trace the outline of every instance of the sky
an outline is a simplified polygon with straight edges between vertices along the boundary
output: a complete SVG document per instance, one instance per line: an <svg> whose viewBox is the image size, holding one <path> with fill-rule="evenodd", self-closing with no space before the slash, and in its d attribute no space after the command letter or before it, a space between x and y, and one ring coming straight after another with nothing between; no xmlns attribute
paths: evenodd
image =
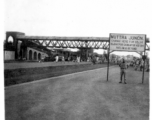
<svg viewBox="0 0 152 120"><path fill-rule="evenodd" d="M48 36L74 36L81 37L79 36L90 37L109 37L109 33L121 33L142 34L146 34L151 39L151 33L150 28L152 28L152 23L151 25L152 18L150 13L151 9L151 0L5 0L5 13L4 20L5 26L5 31L16 31L23 32L27 35ZM118 52L114 52L117 54L128 54L139 55L135 53ZM94 50L98 53L102 53L104 50Z"/></svg>

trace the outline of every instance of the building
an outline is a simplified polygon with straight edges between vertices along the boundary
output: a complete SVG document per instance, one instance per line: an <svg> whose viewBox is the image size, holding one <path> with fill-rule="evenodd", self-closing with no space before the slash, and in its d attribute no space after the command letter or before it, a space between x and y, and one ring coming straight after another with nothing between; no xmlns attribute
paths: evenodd
<svg viewBox="0 0 152 120"><path fill-rule="evenodd" d="M46 48L42 46L38 46L35 44L29 41L17 41L16 38L17 35L25 35L24 33L18 32L7 32L6 35L6 40L4 42L4 60L31 60L38 61L44 59L44 58L49 56L49 53L51 51Z"/></svg>
<svg viewBox="0 0 152 120"><path fill-rule="evenodd" d="M81 61L87 61L88 59L88 57L92 56L93 52L93 48L91 46L89 49L89 44L95 45L94 44L85 42L82 43L84 44L80 44L80 42L76 40L77 42L77 47L79 47L79 51L75 52L69 51L67 49L69 46L69 43L65 43L68 44L68 45L64 46L60 46L61 42L60 43L56 41L61 40L62 42L62 39L72 41L71 39L75 39L75 37L61 37L55 38L56 42L49 41L48 42L48 43L44 40L49 40L53 38L54 39L53 37L37 36L25 36L25 34L20 32L15 32L9 31L7 32L6 33L6 39L4 42L4 60L32 60L37 61L42 60L46 57L50 57L51 55L58 54L60 55L61 54L66 58L70 57L68 56L73 56L73 58L78 56L81 58ZM53 45L48 48L45 46L43 45L45 44L51 43L55 45ZM101 39L99 38L89 38L87 37L86 39ZM72 43L71 42L72 47L69 48L72 48L76 46ZM84 38L78 38L81 40L85 41L84 40ZM103 40L104 39L105 41L105 38L100 38ZM57 44L56 48L53 47ZM54 49L49 49L51 47ZM97 48L97 42L96 45L94 47L96 46ZM65 49L62 49L62 47L65 48ZM85 45L87 46L85 49ZM76 39L78 39L77 37ZM24 38L26 39L23 39ZM34 41L36 42L33 42Z"/></svg>

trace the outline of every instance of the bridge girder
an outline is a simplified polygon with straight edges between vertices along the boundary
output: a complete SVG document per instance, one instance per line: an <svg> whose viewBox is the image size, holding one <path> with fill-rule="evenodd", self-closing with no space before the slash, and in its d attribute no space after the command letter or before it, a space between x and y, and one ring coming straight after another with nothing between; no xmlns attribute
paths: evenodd
<svg viewBox="0 0 152 120"><path fill-rule="evenodd" d="M39 40L41 41L37 40L33 40L32 42L36 43L38 46L52 47L59 48L86 48L101 49L108 49L109 47L109 42L107 41L108 42L100 41L86 41L88 42L79 40L77 41L72 41L68 40L70 41L65 41L59 40L61 41L57 40Z"/></svg>
<svg viewBox="0 0 152 120"><path fill-rule="evenodd" d="M43 46L49 48L47 47L63 48L83 48L90 49L88 48L97 49L108 49L109 47L109 38L103 37L40 37L34 36L36 37L32 36L18 36L17 39L23 41L30 41L34 43L38 46Z"/></svg>
<svg viewBox="0 0 152 120"><path fill-rule="evenodd" d="M34 43L38 46L43 46L49 48L49 47L54 48L83 48L90 49L88 48L97 49L108 49L109 47L109 38L107 37L45 37L41 36L43 37L33 36L17 36L17 40L26 41L24 42L29 41L30 41ZM150 45L148 44L149 42L149 37L148 39L147 37L146 42L145 50L149 51L150 49Z"/></svg>
<svg viewBox="0 0 152 120"><path fill-rule="evenodd" d="M109 41L110 43L109 37L59 37L51 36L53 37L47 36L25 36L25 34L23 33L21 34L17 32L15 32L16 36L15 34L15 38L18 42L18 40L24 41L26 44L28 40L29 41L37 45L38 46L43 46L49 48L47 47L60 48L84 48L89 49L87 48L98 49L108 49L109 47ZM149 42L149 38L146 38L146 43L145 50L149 51L150 49L150 45L148 44ZM7 32L7 34L14 34L14 32Z"/></svg>

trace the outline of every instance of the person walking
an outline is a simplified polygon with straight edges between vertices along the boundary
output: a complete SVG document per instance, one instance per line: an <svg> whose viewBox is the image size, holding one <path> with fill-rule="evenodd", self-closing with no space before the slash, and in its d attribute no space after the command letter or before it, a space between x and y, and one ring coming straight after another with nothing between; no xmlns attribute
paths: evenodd
<svg viewBox="0 0 152 120"><path fill-rule="evenodd" d="M65 62L65 59L63 55L62 58L62 62Z"/></svg>
<svg viewBox="0 0 152 120"><path fill-rule="evenodd" d="M54 61L58 62L59 58L59 56L57 54L55 58L56 60Z"/></svg>
<svg viewBox="0 0 152 120"><path fill-rule="evenodd" d="M126 64L124 59L122 59L122 63L120 63L119 67L120 65L120 82L118 83L122 83L122 79L124 75L124 84L128 84L126 82Z"/></svg>
<svg viewBox="0 0 152 120"><path fill-rule="evenodd" d="M140 66L140 60L138 58L135 62L135 70L139 70L138 69Z"/></svg>
<svg viewBox="0 0 152 120"><path fill-rule="evenodd" d="M140 66L140 71L142 71L144 65L144 61L142 60L141 59Z"/></svg>

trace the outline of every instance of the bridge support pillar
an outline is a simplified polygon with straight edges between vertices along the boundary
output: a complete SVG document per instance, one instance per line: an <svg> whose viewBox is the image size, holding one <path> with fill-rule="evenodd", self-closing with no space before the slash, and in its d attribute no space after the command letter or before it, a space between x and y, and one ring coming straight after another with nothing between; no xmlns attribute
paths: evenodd
<svg viewBox="0 0 152 120"><path fill-rule="evenodd" d="M18 49L19 49L18 46L18 42L17 35L26 35L24 33L18 32L14 32L8 31L10 32L6 32L6 48L11 47L15 52L15 59L18 59L19 58ZM7 46L8 42L9 42L8 39L10 36L13 38L13 42L11 46Z"/></svg>

